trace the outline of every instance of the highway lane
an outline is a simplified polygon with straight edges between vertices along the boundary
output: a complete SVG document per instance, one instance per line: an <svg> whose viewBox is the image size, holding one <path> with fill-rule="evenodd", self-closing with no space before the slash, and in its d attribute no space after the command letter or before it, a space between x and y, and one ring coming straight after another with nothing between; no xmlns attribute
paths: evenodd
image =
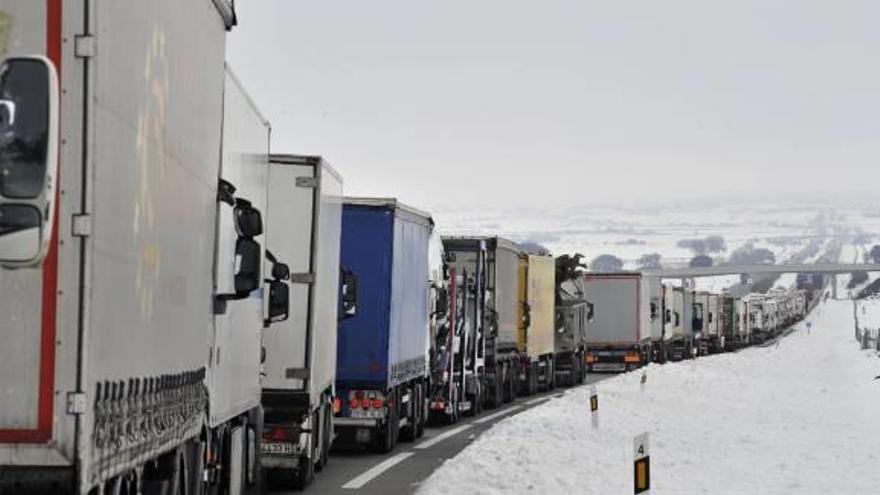
<svg viewBox="0 0 880 495"><path fill-rule="evenodd" d="M520 398L502 408L485 411L477 417L467 418L454 425L427 428L424 437L413 443L401 443L394 452L386 455L375 454L365 451L337 452L332 455L328 465L321 473L317 473L314 482L305 492L326 495L369 495L410 494L415 492L421 482L427 478L448 459L453 458L481 434L503 419L540 405L553 398L561 396L567 389L558 389L551 392L529 397ZM615 375L588 374L586 384L594 383ZM291 490L273 491L269 493L299 493Z"/></svg>

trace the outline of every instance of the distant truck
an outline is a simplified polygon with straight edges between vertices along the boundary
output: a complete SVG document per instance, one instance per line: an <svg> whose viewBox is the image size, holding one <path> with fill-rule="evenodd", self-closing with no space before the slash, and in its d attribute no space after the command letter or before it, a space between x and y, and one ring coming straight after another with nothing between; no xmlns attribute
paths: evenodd
<svg viewBox="0 0 880 495"><path fill-rule="evenodd" d="M540 390L552 390L555 386L555 265L554 258L548 255L524 254L520 258L519 270L520 290L520 297L525 300L522 310L521 331L518 336L517 347L519 354L519 390L529 396Z"/></svg>
<svg viewBox="0 0 880 495"><path fill-rule="evenodd" d="M393 450L400 439L410 441L422 436L426 419L427 394L429 390L428 342L429 330L429 245L434 223L429 215L391 199L379 198L345 198L343 203L341 249L341 264L357 277L357 314L340 322L337 339L336 393L341 400L334 417L338 439L342 443L368 444L381 453Z"/></svg>
<svg viewBox="0 0 880 495"><path fill-rule="evenodd" d="M675 361L694 358L697 354L697 348L695 344L693 325L694 291L681 287L667 287L664 293L664 310L663 339L665 346L665 353L669 359Z"/></svg>
<svg viewBox="0 0 880 495"><path fill-rule="evenodd" d="M661 301L662 287L658 279L635 272L619 272L615 273L589 273L584 276L584 291L586 299L594 305L593 318L587 324L586 361L589 372L624 371L634 369L650 362L654 353L652 344L662 338Z"/></svg>
<svg viewBox="0 0 880 495"><path fill-rule="evenodd" d="M519 280L520 247L513 242L499 237L450 237L443 237L443 244L449 266L459 274L468 273L472 278L477 299L471 313L482 315L481 321L473 321L469 341L473 343L474 354L469 357L465 372L475 383L469 387L474 391L473 397L478 397L478 403L490 407L497 407L514 399L516 390L518 366L518 314L525 301L520 299Z"/></svg>
<svg viewBox="0 0 880 495"><path fill-rule="evenodd" d="M586 349L586 335L588 321L592 318L593 306L585 297L584 288L584 281L581 276L574 279L562 281L557 290L555 334L554 345L556 382L562 385L570 386L584 382L586 371L585 357Z"/></svg>
<svg viewBox="0 0 880 495"><path fill-rule="evenodd" d="M5 60L0 71L0 120L4 156L0 186L0 387L0 493L239 493L258 488L260 469L260 347L264 326L288 315L287 303L280 294L271 315L265 312L263 294L287 282L264 284L266 174L269 150L269 128L224 63L226 32L236 23L232 1L81 2L52 0L5 2L0 13ZM272 272L284 273L283 260L272 264Z"/></svg>
<svg viewBox="0 0 880 495"><path fill-rule="evenodd" d="M703 291L694 292L694 298L692 314L692 326L694 338L694 345L699 356L703 356L709 354L710 342L710 329L712 316L710 305L710 293Z"/></svg>
<svg viewBox="0 0 880 495"><path fill-rule="evenodd" d="M270 478L296 482L301 489L309 483L315 470L325 466L334 435L333 426L334 389L336 370L336 341L338 318L353 315L357 304L348 294L343 298L344 308L339 308L341 290L353 291L355 284L340 271L340 246L342 203L342 178L322 157L274 154L270 157L268 206L266 220L268 228L267 247L272 256L287 260L290 273L284 274L292 283L290 290L292 313L288 319L278 322L264 335L263 356L262 402L264 410L264 422L261 446L263 466Z"/></svg>
<svg viewBox="0 0 880 495"><path fill-rule="evenodd" d="M747 330L743 320L747 320L747 318L743 318L743 302L741 298L735 297L728 293L719 296L720 314L720 330L721 340L720 342L721 350L728 351L737 349L748 345Z"/></svg>
<svg viewBox="0 0 880 495"><path fill-rule="evenodd" d="M484 354L482 347L477 348L482 336L485 285L484 274L485 246L480 242L471 253L475 262L471 263L455 262L456 254L446 254L443 240L433 235L431 253L437 260L430 263L431 278L430 365L430 393L428 397L429 421L450 424L457 422L463 414L474 414L480 410L482 403L480 399L485 386L480 380L477 372L483 369L476 364L483 362L478 358Z"/></svg>
<svg viewBox="0 0 880 495"><path fill-rule="evenodd" d="M772 337L771 320L768 313L769 311L763 294L751 294L745 299L748 306L748 321L750 342L759 344Z"/></svg>

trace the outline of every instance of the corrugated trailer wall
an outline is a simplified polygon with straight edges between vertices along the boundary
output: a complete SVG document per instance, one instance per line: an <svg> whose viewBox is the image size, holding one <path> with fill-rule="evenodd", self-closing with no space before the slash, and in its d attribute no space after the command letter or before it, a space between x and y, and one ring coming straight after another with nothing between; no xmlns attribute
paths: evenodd
<svg viewBox="0 0 880 495"><path fill-rule="evenodd" d="M555 260L550 256L528 255L527 293L530 312L530 325L527 331L527 351L530 358L554 353L555 289Z"/></svg>

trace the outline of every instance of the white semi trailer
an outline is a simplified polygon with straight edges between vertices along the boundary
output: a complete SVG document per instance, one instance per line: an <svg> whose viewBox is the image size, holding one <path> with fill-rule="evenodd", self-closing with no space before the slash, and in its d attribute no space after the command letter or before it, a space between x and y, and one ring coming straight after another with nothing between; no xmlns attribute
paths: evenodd
<svg viewBox="0 0 880 495"><path fill-rule="evenodd" d="M264 324L286 316L286 301L277 301L266 316L263 304L264 237L261 210L265 210L269 128L234 79L224 71L225 34L236 22L231 0L186 1L36 0L0 3L0 51L6 59L0 73L0 321L4 337L0 357L0 493L238 493L256 486L261 415L259 373L260 342ZM270 291L278 292L284 281L272 280Z"/></svg>
<svg viewBox="0 0 880 495"><path fill-rule="evenodd" d="M314 471L325 466L333 437L334 384L336 373L336 341L338 317L354 313L354 302L349 295L355 289L350 276L340 271L340 241L343 186L341 176L321 157L276 154L271 156L269 171L268 231L267 248L276 257L288 262L292 284L290 289L291 313L289 318L276 324L264 337L264 354L263 401L265 422L261 447L264 467L273 478L294 483L303 488L311 481ZM342 311L338 311L341 288L346 290Z"/></svg>
<svg viewBox="0 0 880 495"><path fill-rule="evenodd" d="M694 291L685 287L666 287L664 298L664 312L663 339L665 346L665 352L669 359L675 361L696 357L697 349L695 342L693 325L694 313Z"/></svg>
<svg viewBox="0 0 880 495"><path fill-rule="evenodd" d="M589 371L626 371L648 364L654 357L654 343L661 341L662 323L660 311L662 288L660 280L637 272L604 273L589 273L584 275L584 297L594 306L592 319L587 321L585 361Z"/></svg>

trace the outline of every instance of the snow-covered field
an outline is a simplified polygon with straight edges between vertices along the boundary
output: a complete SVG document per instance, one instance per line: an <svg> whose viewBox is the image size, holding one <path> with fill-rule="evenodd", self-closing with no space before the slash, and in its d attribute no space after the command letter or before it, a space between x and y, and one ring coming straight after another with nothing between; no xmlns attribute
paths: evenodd
<svg viewBox="0 0 880 495"><path fill-rule="evenodd" d="M635 435L650 432L652 494L853 494L880 493L880 383L880 360L874 351L861 351L855 341L852 301L830 301L820 306L810 318L814 326L808 335L804 323L776 346L756 348L679 363L648 366L646 390L640 391L640 371L614 377L598 384L601 417L598 430L591 429L586 388L572 389L560 398L499 423L435 473L420 487L420 495L487 494L632 494L633 473L632 442Z"/></svg>

